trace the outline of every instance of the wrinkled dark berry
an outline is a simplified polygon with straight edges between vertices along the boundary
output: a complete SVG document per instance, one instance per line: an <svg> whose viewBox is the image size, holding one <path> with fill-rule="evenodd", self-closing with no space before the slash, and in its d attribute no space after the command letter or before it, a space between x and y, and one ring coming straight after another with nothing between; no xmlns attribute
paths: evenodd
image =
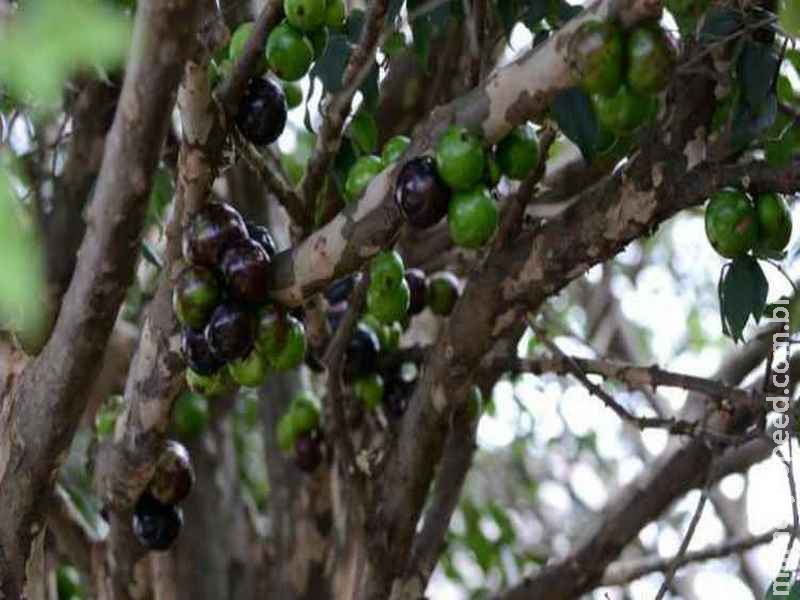
<svg viewBox="0 0 800 600"><path fill-rule="evenodd" d="M244 239L233 244L224 252L221 263L221 269L230 295L233 299L250 304L260 304L266 302L268 294L268 275L270 259L267 254L258 243L250 239Z"/></svg>
<svg viewBox="0 0 800 600"><path fill-rule="evenodd" d="M376 370L378 355L380 348L379 340L374 332L368 327L362 324L358 324L347 347L345 359L344 375L346 379L351 380L373 373Z"/></svg>
<svg viewBox="0 0 800 600"><path fill-rule="evenodd" d="M322 439L317 428L308 432L298 435L295 441L294 448L294 457L296 466L303 471L309 473L314 471L322 461L322 452L321 447Z"/></svg>
<svg viewBox="0 0 800 600"><path fill-rule="evenodd" d="M342 278L334 282L328 287L324 293L326 300L332 305L348 300L351 293L357 282L360 280L361 275L360 273Z"/></svg>
<svg viewBox="0 0 800 600"><path fill-rule="evenodd" d="M175 505L186 498L194 485L195 475L188 452L184 446L174 440L168 440L158 459L153 477L149 484L148 490L152 496L162 504L169 505Z"/></svg>
<svg viewBox="0 0 800 600"><path fill-rule="evenodd" d="M217 307L212 316L206 328L205 334L212 353L220 360L227 362L246 356L252 347L255 337L257 323L254 315L239 304L227 303Z"/></svg>
<svg viewBox="0 0 800 600"><path fill-rule="evenodd" d="M285 127L287 119L287 108L285 96L282 87L268 78L254 78L249 81L247 89L239 106L236 118L236 122L243 135L254 144L260 146L266 146L278 139Z"/></svg>
<svg viewBox="0 0 800 600"><path fill-rule="evenodd" d="M201 375L211 375L218 371L222 364L211 350L207 339L203 331L192 330L187 328L183 330L181 343L182 347L182 351L188 367L192 370Z"/></svg>
<svg viewBox="0 0 800 600"><path fill-rule="evenodd" d="M426 305L426 297L427 285L425 273L419 269L409 269L405 271L405 279L410 291L410 301L408 310L408 314L412 316L416 315L423 311Z"/></svg>
<svg viewBox="0 0 800 600"><path fill-rule="evenodd" d="M251 239L260 245L267 254L270 259L275 255L277 251L275 243L267 227L253 224L247 224L248 233Z"/></svg>
<svg viewBox="0 0 800 600"><path fill-rule="evenodd" d="M144 548L154 551L161 551L169 549L179 535L183 522L182 510L175 506L165 505L159 502L146 491L138 501L133 515L132 528L137 539Z"/></svg>
<svg viewBox="0 0 800 600"><path fill-rule="evenodd" d="M234 243L247 238L247 232L244 221L236 209L225 203L212 202L207 204L192 216L184 232L183 241L183 255L191 263L211 268L215 268L227 247Z"/></svg>
<svg viewBox="0 0 800 600"><path fill-rule="evenodd" d="M409 223L413 227L423 229L433 226L437 223L447 214L448 206L451 196L451 190L440 177L438 173L435 160L427 155L413 159L405 164L398 175L395 188L395 200Z"/></svg>

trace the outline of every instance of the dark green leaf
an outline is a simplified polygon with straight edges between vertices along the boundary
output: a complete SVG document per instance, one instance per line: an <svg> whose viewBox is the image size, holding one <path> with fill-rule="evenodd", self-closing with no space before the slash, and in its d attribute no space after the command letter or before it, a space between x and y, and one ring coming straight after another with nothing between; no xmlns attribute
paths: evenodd
<svg viewBox="0 0 800 600"><path fill-rule="evenodd" d="M737 67L742 91L745 99L752 108L759 110L764 104L769 94L773 89L780 62L778 57L771 45L748 41L739 56Z"/></svg>
<svg viewBox="0 0 800 600"><path fill-rule="evenodd" d="M552 110L553 115L563 134L578 146L585 159L589 162L593 159L594 151L599 135L599 126L591 99L586 92L576 87L561 92L555 97Z"/></svg>
<svg viewBox="0 0 800 600"><path fill-rule="evenodd" d="M145 259L159 270L163 268L163 263L156 249L152 246L150 242L146 240L142 240L141 246L142 254Z"/></svg>
<svg viewBox="0 0 800 600"><path fill-rule="evenodd" d="M699 39L702 44L710 44L721 40L729 36L742 26L741 16L739 12L727 7L722 6L715 7L708 11L702 28L700 32Z"/></svg>
<svg viewBox="0 0 800 600"><path fill-rule="evenodd" d="M432 26L428 20L422 19L415 21L416 25L412 28L413 34L413 46L416 54L419 59L421 64L427 68L428 61L430 50L430 39L432 35Z"/></svg>
<svg viewBox="0 0 800 600"><path fill-rule="evenodd" d="M371 110L377 109L379 98L379 86L378 88L379 68L377 62L374 62L372 68L359 89L362 93L364 106Z"/></svg>
<svg viewBox="0 0 800 600"><path fill-rule="evenodd" d="M543 18L547 15L548 7L548 0L499 0L497 8L505 35L509 37L512 30L518 22L522 22L530 29L535 29L539 26Z"/></svg>
<svg viewBox="0 0 800 600"><path fill-rule="evenodd" d="M348 39L352 44L356 44L359 42L365 18L365 14L363 10L357 9L353 9L348 16L346 23L346 30Z"/></svg>
<svg viewBox="0 0 800 600"><path fill-rule="evenodd" d="M344 73L352 48L346 36L336 33L331 35L326 49L323 54L315 63L311 70L311 77L317 77L321 80L325 91L334 93L338 91L342 88L342 82Z"/></svg>
<svg viewBox="0 0 800 600"><path fill-rule="evenodd" d="M735 107L732 124L732 143L735 148L740 148L746 146L766 132L776 121L778 109L777 95L773 92L768 95L766 100L761 108L756 110L740 97Z"/></svg>
<svg viewBox="0 0 800 600"><path fill-rule="evenodd" d="M721 317L723 322L723 332L735 341L741 340L744 328L751 315L757 322L761 317L765 308L768 289L768 282L757 260L750 256L743 256L736 259L724 267L718 291L719 295Z"/></svg>
<svg viewBox="0 0 800 600"><path fill-rule="evenodd" d="M397 17L401 10L405 0L390 0L388 4L386 17L387 21L391 22Z"/></svg>
<svg viewBox="0 0 800 600"><path fill-rule="evenodd" d="M562 24L567 22L583 10L583 6L577 4L573 5L565 0L560 0L558 8L558 17Z"/></svg>
<svg viewBox="0 0 800 600"><path fill-rule="evenodd" d="M174 187L172 178L168 170L164 168L160 168L154 175L147 217L149 223L160 223L166 208L172 199L174 192Z"/></svg>
<svg viewBox="0 0 800 600"><path fill-rule="evenodd" d="M333 174L333 178L341 196L344 194L344 187L347 176L351 168L357 159L357 155L353 145L349 138L345 137L342 140L339 151L334 162Z"/></svg>

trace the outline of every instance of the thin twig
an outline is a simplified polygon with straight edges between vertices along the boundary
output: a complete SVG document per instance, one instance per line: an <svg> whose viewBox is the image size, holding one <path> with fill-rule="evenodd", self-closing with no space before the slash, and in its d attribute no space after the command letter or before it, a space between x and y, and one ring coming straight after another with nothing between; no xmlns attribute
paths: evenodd
<svg viewBox="0 0 800 600"><path fill-rule="evenodd" d="M336 332L331 339L322 361L328 369L328 396L325 408L327 420L330 424L329 433L341 458L340 463L343 469L345 478L352 487L357 504L362 507L366 498L363 479L357 466L355 449L347 427L344 406L344 395L342 389L342 381L347 348L358 321L361 310L365 302L369 283L369 272L365 269L361 279L349 298L350 305Z"/></svg>
<svg viewBox="0 0 800 600"><path fill-rule="evenodd" d="M563 357L550 357L531 359L522 359L515 357L495 361L491 367L505 368L518 373L528 373L539 374L548 373L561 374L572 373L576 366L585 374L599 375L607 379L615 379L630 387L639 388L675 387L699 393L716 400L727 399L733 402L758 402L760 398L743 389L705 378L693 376L662 369L656 366L646 367L597 359L584 359L563 355Z"/></svg>
<svg viewBox="0 0 800 600"><path fill-rule="evenodd" d="M663 429L672 434L703 438L716 444L725 446L740 445L753 438L756 434L730 435L705 429L698 421L688 421L683 419L654 417L638 417L625 408L601 387L589 380L586 374L576 362L547 337L545 332L528 318L529 325L549 349L567 363L570 371L590 392L601 400L623 420L641 430L654 428Z"/></svg>
<svg viewBox="0 0 800 600"><path fill-rule="evenodd" d="M784 528L775 528L762 534L735 538L717 545L710 546L697 551L689 552L666 559L656 557L622 563L612 564L607 569L602 582L604 586L618 586L635 580L652 573L665 571L671 566L676 570L688 564L726 557L735 553L740 553L758 546L771 543L776 535L783 533L797 533L793 530Z"/></svg>
<svg viewBox="0 0 800 600"><path fill-rule="evenodd" d="M556 136L554 128L546 127L539 136L540 148L539 161L536 168L524 179L516 191L509 196L506 210L501 222L495 244L495 248L499 249L506 245L521 228L526 207L534 193L538 184L545 175L547 156Z"/></svg>
<svg viewBox="0 0 800 600"><path fill-rule="evenodd" d="M665 573L665 578L656 596L655 600L661 600L669 589L672 580L679 565L684 557L702 515L705 505L707 501L711 485L715 479L716 471L716 452L712 456L711 463L708 468L707 478L695 511L677 554L673 558Z"/></svg>
<svg viewBox="0 0 800 600"><path fill-rule="evenodd" d="M237 128L232 128L233 138L242 157L279 201L295 224L302 228L310 225L310 216L304 209L302 200L285 178L281 166L268 151L261 153L247 140Z"/></svg>

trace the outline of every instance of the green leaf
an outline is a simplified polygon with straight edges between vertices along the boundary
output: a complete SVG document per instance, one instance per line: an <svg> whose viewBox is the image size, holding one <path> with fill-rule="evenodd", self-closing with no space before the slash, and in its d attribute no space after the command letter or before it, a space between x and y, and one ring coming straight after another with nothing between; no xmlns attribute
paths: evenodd
<svg viewBox="0 0 800 600"><path fill-rule="evenodd" d="M343 79L344 73L352 48L346 36L338 33L331 34L328 44L322 56L316 61L311 70L310 74L312 78L316 77L320 79L326 92L335 93L339 91L343 86Z"/></svg>
<svg viewBox="0 0 800 600"><path fill-rule="evenodd" d="M543 18L547 16L548 8L548 0L499 0L497 8L506 38L508 38L516 23L523 22L529 29L533 29L539 26Z"/></svg>
<svg viewBox="0 0 800 600"><path fill-rule="evenodd" d="M130 20L118 11L91 0L40 0L24 3L11 25L0 37L0 77L16 94L31 94L38 102L53 103L59 99L63 83L72 71L82 66L93 66L106 69L114 68L124 59L130 38Z"/></svg>
<svg viewBox="0 0 800 600"><path fill-rule="evenodd" d="M789 35L796 36L800 36L800 4L795 0L783 0L780 12L780 22L782 27Z"/></svg>
<svg viewBox="0 0 800 600"><path fill-rule="evenodd" d="M23 211L12 190L12 185L7 169L0 164L0 319L6 327L15 331L30 333L37 332L43 321L44 267L41 247L37 240L33 227L23 219Z"/></svg>
<svg viewBox="0 0 800 600"><path fill-rule="evenodd" d="M723 6L719 6L708 11L699 36L699 40L701 44L709 44L717 42L729 36L739 29L742 25L742 21L740 13L733 9Z"/></svg>
<svg viewBox="0 0 800 600"><path fill-rule="evenodd" d="M142 240L141 244L142 254L144 259L160 270L163 268L163 262L159 255L158 251L152 245L148 240Z"/></svg>
<svg viewBox="0 0 800 600"><path fill-rule="evenodd" d="M346 136L351 139L360 154L370 154L375 152L377 148L379 135L377 123L372 113L367 110L361 109L356 113L346 131Z"/></svg>
<svg viewBox="0 0 800 600"><path fill-rule="evenodd" d="M425 11L411 21L414 49L422 64L427 66L431 40L437 33L443 30L452 13L451 8L451 2L443 2L429 11L425 8L428 3L424 0L408 0L407 7L409 14L413 14L422 9Z"/></svg>
<svg viewBox="0 0 800 600"><path fill-rule="evenodd" d="M561 92L555 97L552 110L553 115L563 134L578 146L587 163L593 159L600 132L599 126L591 99L585 91L576 87Z"/></svg>
<svg viewBox="0 0 800 600"><path fill-rule="evenodd" d="M762 107L758 109L752 107L740 97L734 109L732 125L732 135L731 142L735 148L740 148L748 145L772 127L776 120L778 112L777 96L773 91L767 97Z"/></svg>
<svg viewBox="0 0 800 600"><path fill-rule="evenodd" d="M790 571L782 571L769 585L765 593L764 600L800 600L800 582L794 582L789 588L789 585L794 579Z"/></svg>
<svg viewBox="0 0 800 600"><path fill-rule="evenodd" d="M333 174L333 178L340 195L344 195L345 184L349 171L355 163L358 157L354 145L349 138L345 137L342 140L339 151L334 162Z"/></svg>
<svg viewBox="0 0 800 600"><path fill-rule="evenodd" d="M735 259L723 268L720 283L718 290L723 328L723 332L735 341L742 340L742 332L751 315L758 322L763 314L768 291L768 282L757 260L750 256L743 256Z"/></svg>
<svg viewBox="0 0 800 600"><path fill-rule="evenodd" d="M348 41L352 44L358 44L359 42L365 19L365 14L363 10L358 9L351 10L346 23L346 29Z"/></svg>
<svg viewBox="0 0 800 600"><path fill-rule="evenodd" d="M153 179L153 184L150 196L148 208L147 219L148 224L160 224L164 215L164 211L171 201L174 194L174 186L172 177L168 169L161 167L156 173Z"/></svg>
<svg viewBox="0 0 800 600"><path fill-rule="evenodd" d="M780 62L780 60L771 45L748 41L744 46L737 63L738 74L744 97L750 107L759 110L765 103L769 94L773 89Z"/></svg>

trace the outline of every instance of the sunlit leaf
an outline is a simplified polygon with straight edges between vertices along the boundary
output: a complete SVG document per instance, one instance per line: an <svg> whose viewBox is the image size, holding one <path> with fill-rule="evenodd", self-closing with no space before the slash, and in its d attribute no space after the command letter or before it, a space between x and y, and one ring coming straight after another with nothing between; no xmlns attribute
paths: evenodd
<svg viewBox="0 0 800 600"><path fill-rule="evenodd" d="M41 249L32 226L22 219L20 204L13 192L7 170L0 165L0 318L5 325L16 331L34 331L42 324L43 313L44 273Z"/></svg>
<svg viewBox="0 0 800 600"><path fill-rule="evenodd" d="M24 3L6 30L0 36L0 77L15 93L32 95L39 102L52 103L58 100L64 80L77 68L92 66L107 69L118 65L125 56L130 36L130 20L118 11L114 11L103 4L88 0L39 0Z"/></svg>

